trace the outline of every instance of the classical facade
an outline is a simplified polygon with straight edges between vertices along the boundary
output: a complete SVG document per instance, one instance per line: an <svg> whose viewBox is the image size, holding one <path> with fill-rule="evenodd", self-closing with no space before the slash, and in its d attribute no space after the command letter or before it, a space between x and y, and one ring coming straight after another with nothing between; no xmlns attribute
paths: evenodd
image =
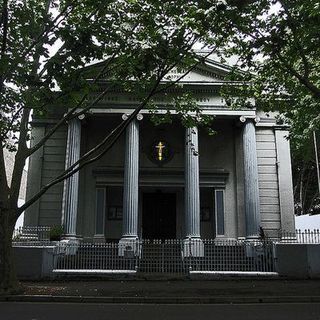
<svg viewBox="0 0 320 320"><path fill-rule="evenodd" d="M39 225L43 226L64 225L65 239L82 239L86 241L116 241L133 243L138 239L170 239L181 238L187 241L200 241L204 239L258 239L262 232L267 236L276 237L280 231L294 231L294 222L290 154L286 128L277 125L274 116L260 113L253 109L234 110L227 107L219 91L230 68L209 59L180 80L181 86L168 91L167 95L175 96L190 91L206 115L214 117L213 125L216 135L209 135L204 128L184 128L172 111L172 123L155 126L148 110L143 110L128 126L124 135L97 161L88 165L62 184L54 186L26 212L25 225ZM139 102L134 95L115 90L94 107L85 117L73 119L65 127L61 127L31 159L29 169L27 197L29 197L98 143L108 133L131 114ZM46 119L34 119L32 132L34 144L46 133L60 116L54 114ZM167 110L166 95L156 97L159 110ZM170 77L180 77L177 69Z"/></svg>

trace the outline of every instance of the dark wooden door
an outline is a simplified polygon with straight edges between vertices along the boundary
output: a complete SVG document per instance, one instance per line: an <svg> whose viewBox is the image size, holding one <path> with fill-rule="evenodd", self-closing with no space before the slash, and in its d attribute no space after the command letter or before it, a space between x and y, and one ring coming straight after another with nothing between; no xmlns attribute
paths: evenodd
<svg viewBox="0 0 320 320"><path fill-rule="evenodd" d="M176 195L171 193L162 193L143 193L143 219L142 223L143 231L143 239L175 239L176 235Z"/></svg>

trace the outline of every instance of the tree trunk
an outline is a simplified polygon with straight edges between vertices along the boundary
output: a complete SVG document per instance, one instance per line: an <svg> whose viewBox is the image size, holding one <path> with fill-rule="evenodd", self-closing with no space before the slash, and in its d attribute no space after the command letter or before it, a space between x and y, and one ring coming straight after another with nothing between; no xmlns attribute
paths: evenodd
<svg viewBox="0 0 320 320"><path fill-rule="evenodd" d="M11 219L14 215L14 210L11 210L0 208L0 293L13 294L19 292L20 288L16 273L14 257L12 245L12 237L15 225L15 219Z"/></svg>

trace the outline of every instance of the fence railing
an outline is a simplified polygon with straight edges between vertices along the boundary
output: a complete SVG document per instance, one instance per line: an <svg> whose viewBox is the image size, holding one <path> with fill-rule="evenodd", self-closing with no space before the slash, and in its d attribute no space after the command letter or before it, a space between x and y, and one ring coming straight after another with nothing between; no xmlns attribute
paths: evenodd
<svg viewBox="0 0 320 320"><path fill-rule="evenodd" d="M26 245L30 244L31 246L38 242L49 242L50 240L50 227L46 226L23 226L25 227L20 227L14 230L13 237L12 239L13 243L18 243L22 244L23 243Z"/></svg>
<svg viewBox="0 0 320 320"><path fill-rule="evenodd" d="M91 270L92 272L123 271L135 271L137 268L137 264L138 256L119 256L119 243L82 243L78 244L72 243L74 244L61 244L55 247L55 271L74 272L81 272Z"/></svg>
<svg viewBox="0 0 320 320"><path fill-rule="evenodd" d="M60 272L73 273L77 272L106 273L124 272L157 273L188 274L192 272L275 272L273 248L273 243L266 241L253 242L239 241L226 241L204 240L185 245L187 240L175 239L173 240L160 241L154 240L143 240L138 243L139 250L123 252L120 243L86 243L63 245L65 244L58 245L55 250L55 272Z"/></svg>
<svg viewBox="0 0 320 320"><path fill-rule="evenodd" d="M294 232L282 232L281 235L281 242L286 243L292 243L311 244L319 244L320 242L320 230L318 229L308 229L302 230L298 229Z"/></svg>

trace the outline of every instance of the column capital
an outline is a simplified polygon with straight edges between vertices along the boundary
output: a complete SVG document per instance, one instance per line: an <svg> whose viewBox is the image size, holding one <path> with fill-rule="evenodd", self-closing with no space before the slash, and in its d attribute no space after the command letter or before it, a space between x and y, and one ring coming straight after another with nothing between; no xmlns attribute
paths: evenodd
<svg viewBox="0 0 320 320"><path fill-rule="evenodd" d="M83 114L80 114L77 118L81 121L85 119L86 118L86 114L82 113Z"/></svg>
<svg viewBox="0 0 320 320"><path fill-rule="evenodd" d="M81 122L81 121L85 119L87 115L86 113L81 113L81 114L70 119L66 119L66 122L69 123L69 122L74 120L77 121L77 120ZM64 115L64 118L67 114L66 112Z"/></svg>
<svg viewBox="0 0 320 320"><path fill-rule="evenodd" d="M143 114L140 113L136 115L136 119L139 121L143 120ZM129 118L130 114L123 114L122 117L123 120L125 121Z"/></svg>
<svg viewBox="0 0 320 320"><path fill-rule="evenodd" d="M247 116L242 115L239 119L241 123L245 123L247 120L257 123L261 122L260 121L260 117L258 116Z"/></svg>

